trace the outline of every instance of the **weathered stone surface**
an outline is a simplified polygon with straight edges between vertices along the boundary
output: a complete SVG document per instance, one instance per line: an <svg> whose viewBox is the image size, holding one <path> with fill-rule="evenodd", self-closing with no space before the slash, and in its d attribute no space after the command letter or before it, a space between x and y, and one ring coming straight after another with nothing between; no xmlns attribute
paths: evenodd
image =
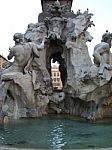
<svg viewBox="0 0 112 150"><path fill-rule="evenodd" d="M94 120L98 118L108 117L112 117L112 97L111 99L112 91L111 81L112 73L111 54L110 49L111 45L112 33L106 32L102 37L101 43L97 44L94 48L94 65L92 62L88 52L88 48L86 42L91 42L93 38L87 30L90 27L95 25L91 19L93 14L89 13L88 9L83 13L79 11L75 14L73 13L68 5L62 5L58 2L48 5L48 9L41 14L42 15L39 23L33 24L34 23L29 24L27 30L24 34L16 33L14 36L15 46L12 47L8 56L8 59L12 59L13 56L15 61L8 66L2 72L1 78L2 78L1 102L1 116L8 116L8 118L15 119L23 117L36 117L48 114L49 113L62 113L74 115L84 117L88 120ZM63 87L62 91L53 91L51 79L51 60L54 62L58 61ZM43 7L47 8L46 3Z"/></svg>

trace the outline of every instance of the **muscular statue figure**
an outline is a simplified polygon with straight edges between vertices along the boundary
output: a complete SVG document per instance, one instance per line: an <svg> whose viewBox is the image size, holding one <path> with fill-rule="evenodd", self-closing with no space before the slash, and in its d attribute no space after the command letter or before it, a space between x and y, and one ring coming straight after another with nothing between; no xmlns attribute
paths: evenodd
<svg viewBox="0 0 112 150"><path fill-rule="evenodd" d="M110 69L110 63L109 65L110 59L110 55L109 57L110 51L111 46L112 34L107 31L105 32L107 33L103 34L102 38L101 43L97 44L94 48L94 52L93 56L94 58L94 62L97 67L100 67L99 72L100 75L102 75L104 70L104 68L109 69Z"/></svg>
<svg viewBox="0 0 112 150"><path fill-rule="evenodd" d="M101 42L105 42L108 43L110 48L111 48L111 43L112 37L112 33L108 32L108 30L105 31L107 32L102 35L102 39Z"/></svg>
<svg viewBox="0 0 112 150"><path fill-rule="evenodd" d="M11 60L14 56L14 61L10 67L6 69L5 69L3 73L16 72L18 72L27 73L30 67L30 65L34 57L34 56L38 58L39 58L39 54L38 50L40 50L44 48L44 39L40 45L38 45L32 42L25 42L24 37L24 35L20 33L16 33L15 35L14 33L13 39L15 42L15 46L14 46L11 48L9 48L10 52L8 56L8 60Z"/></svg>

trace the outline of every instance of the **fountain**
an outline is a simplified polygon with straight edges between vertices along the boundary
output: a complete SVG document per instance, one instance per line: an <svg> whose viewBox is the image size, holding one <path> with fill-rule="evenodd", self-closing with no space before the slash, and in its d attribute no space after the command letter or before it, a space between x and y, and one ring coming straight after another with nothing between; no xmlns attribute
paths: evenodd
<svg viewBox="0 0 112 150"><path fill-rule="evenodd" d="M88 52L88 48L86 44L87 41L91 42L93 38L87 30L90 27L95 25L91 19L93 15L91 12L90 14L88 9L82 13L80 10L76 13L71 11L72 1L49 1L41 0L43 13L39 14L38 20L38 24L30 23L25 33L14 33L13 40L15 41L15 45L9 48L10 52L7 59L11 60L14 56L14 62L7 64L2 72L1 78L2 82L1 87L2 98L1 103L1 121L7 118L6 120L13 120L13 119L38 117L52 113L55 114L68 114L76 116L84 117L88 120L92 120L101 119L107 117L112 117L112 99L111 95L112 91L111 84L111 76L112 71L111 58L111 53L110 53L112 34L107 31L103 34L101 43L95 46L94 51L94 65L92 62ZM53 89L51 77L51 60L59 62L59 68L61 76L63 87L62 91L54 91Z"/></svg>
<svg viewBox="0 0 112 150"><path fill-rule="evenodd" d="M35 126L35 121L39 124L43 118L46 119L50 114L64 115L71 117L72 116L83 118L88 121L94 122L101 119L108 118L112 118L112 88L111 84L112 70L110 49L111 47L112 33L107 31L103 34L101 42L94 47L93 58L94 56L94 62L93 64L88 52L88 48L86 42L91 42L93 38L87 30L95 24L91 20L93 15L88 9L82 13L79 9L76 14L71 10L72 0L62 0L58 1L50 0L41 0L43 12L38 16L38 24L30 23L25 33L14 33L13 40L15 41L15 45L9 48L10 51L7 59L10 60L14 57L14 62L7 62L7 63L2 71L0 80L1 86L0 91L1 95L0 104L0 124L6 124L6 122L11 122L12 127L19 125L19 121L22 123L21 119L29 118L30 119L25 121L25 125L21 125L20 126L25 127L27 123L33 122L31 126ZM63 139L64 135L67 130L65 129L66 125L69 126L66 122L62 120L59 124L54 121L56 124L53 129L49 129L47 134L51 136L46 138L53 139L50 141L53 149L61 149L61 147L69 148L69 145L65 146L67 141ZM59 63L59 67L63 88L59 91L53 89L51 74L51 60ZM89 132L85 133L81 132L86 128L83 128L79 134L77 129L74 141L77 136L85 138L76 142L75 148L88 148L88 143L81 146L81 142L92 135L97 134L94 125L91 127L83 122L80 122L86 127L94 129L94 133ZM9 123L8 131L10 132L0 130L0 135L5 135L0 137L0 143L6 144L11 146L11 143L16 146L20 145L28 147L26 140L14 141L7 142L7 134L9 134L10 136L11 128ZM39 148L34 141L31 145L29 141L29 147ZM104 127L101 128L110 134L111 131ZM112 147L111 144L104 145L100 144L104 147ZM44 124L48 126L53 120L48 120L48 124ZM82 125L76 122L75 122L77 127ZM95 146L90 142L90 148ZM35 133L29 126L28 129ZM21 131L21 137L22 133L26 134L26 129L25 132ZM40 148L46 148L40 144ZM36 120L29 120L32 118L36 118ZM27 137L31 137L31 133L27 136ZM97 142L96 147L100 147ZM17 124L12 121L16 120ZM70 148L74 148L74 146L70 146ZM14 131L13 136L14 138L15 133ZM60 121L58 117L57 121ZM72 121L70 124L74 124ZM17 129L13 130L17 132ZM109 139L106 136L105 139Z"/></svg>

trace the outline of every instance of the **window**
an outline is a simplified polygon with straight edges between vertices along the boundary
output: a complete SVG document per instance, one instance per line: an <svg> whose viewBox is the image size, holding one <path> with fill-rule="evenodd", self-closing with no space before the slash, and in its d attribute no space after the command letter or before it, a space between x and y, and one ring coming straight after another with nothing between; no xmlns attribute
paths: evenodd
<svg viewBox="0 0 112 150"><path fill-rule="evenodd" d="M57 78L57 82L60 82L60 80L61 79Z"/></svg>
<svg viewBox="0 0 112 150"><path fill-rule="evenodd" d="M52 79L55 81L53 82L56 82L56 78Z"/></svg>
<svg viewBox="0 0 112 150"><path fill-rule="evenodd" d="M58 71L57 76L59 76L59 72Z"/></svg>
<svg viewBox="0 0 112 150"><path fill-rule="evenodd" d="M56 73L54 73L54 76L56 76Z"/></svg>

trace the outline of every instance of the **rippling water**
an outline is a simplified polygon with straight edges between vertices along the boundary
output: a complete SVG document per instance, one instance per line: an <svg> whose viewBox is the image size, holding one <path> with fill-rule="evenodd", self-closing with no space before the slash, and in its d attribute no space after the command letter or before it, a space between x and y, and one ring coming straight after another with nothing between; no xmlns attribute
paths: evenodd
<svg viewBox="0 0 112 150"><path fill-rule="evenodd" d="M56 150L67 149L90 148L103 148L112 147L112 122L98 123L93 123L95 124L85 122L83 121L78 121L72 118L61 116L52 116L48 117L45 117L34 120L24 120L18 121L11 123L4 127L0 126L0 145L6 145L14 147L31 148L40 148L45 149L43 148L48 148Z"/></svg>

